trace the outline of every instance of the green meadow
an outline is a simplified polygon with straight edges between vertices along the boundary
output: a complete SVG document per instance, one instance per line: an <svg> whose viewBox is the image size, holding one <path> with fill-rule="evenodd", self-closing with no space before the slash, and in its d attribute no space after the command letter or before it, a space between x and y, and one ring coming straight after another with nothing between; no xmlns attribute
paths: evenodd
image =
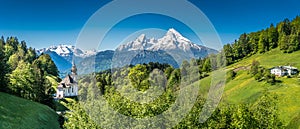
<svg viewBox="0 0 300 129"><path fill-rule="evenodd" d="M252 104L256 102L263 94L276 94L278 97L277 106L280 119L284 122L284 124L290 128L299 128L300 126L300 80L297 76L289 78L287 77L276 77L277 82L273 85L269 84L264 81L259 82L252 77L249 73L248 69L254 59L260 62L260 65L266 68L271 68L276 66L285 65L291 65L295 67L300 68L300 51L295 52L290 54L286 53L282 53L279 49L275 49L270 51L263 54L257 54L250 57L242 60L230 66L226 67L226 71L231 70L236 70L240 68L244 68L239 70L233 80L227 80L220 105L225 104L238 104L242 103L247 104ZM200 81L200 85L201 89L200 93L207 94L211 83L211 77L208 77Z"/></svg>

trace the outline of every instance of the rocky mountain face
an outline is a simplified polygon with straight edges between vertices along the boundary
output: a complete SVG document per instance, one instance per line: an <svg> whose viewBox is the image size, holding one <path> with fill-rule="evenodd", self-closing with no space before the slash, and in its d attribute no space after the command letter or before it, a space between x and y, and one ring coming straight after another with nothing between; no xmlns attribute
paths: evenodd
<svg viewBox="0 0 300 129"><path fill-rule="evenodd" d="M207 56L208 53L217 53L218 51L193 43L188 39L184 37L178 32L174 29L169 29L165 36L159 39L153 39L155 38L148 39L145 34L140 35L135 41L129 42L120 46L115 50L118 51L137 51L141 50L156 51L182 51L189 54L193 54L194 57L203 57Z"/></svg>
<svg viewBox="0 0 300 129"><path fill-rule="evenodd" d="M97 54L98 53L94 50L88 51L84 51L71 45L58 45L56 46L51 46L47 48L44 48L36 50L37 54L43 54L41 53L48 54L49 54L52 59L58 68L58 69L62 75L63 76L69 72L71 68L73 59L74 59L75 63L80 63L85 58L93 56Z"/></svg>
<svg viewBox="0 0 300 129"><path fill-rule="evenodd" d="M163 37L158 39L152 38L151 39L147 38L145 34L143 34L136 38L136 40L121 45L114 51L109 50L100 52L92 51L84 51L80 49L73 46L67 45L52 46L48 48L37 50L37 54L45 53L50 55L58 67L60 72L64 72L68 71L71 67L72 62L74 58L74 60L81 74L96 72L109 69L111 68L120 67L127 65L133 65L152 62L166 63L171 65L176 68L180 66L181 62L184 60L189 60L192 58L201 58L205 57L209 54L214 53L218 53L218 51L210 48L193 43L188 39L183 36L177 31L174 29L169 29Z"/></svg>

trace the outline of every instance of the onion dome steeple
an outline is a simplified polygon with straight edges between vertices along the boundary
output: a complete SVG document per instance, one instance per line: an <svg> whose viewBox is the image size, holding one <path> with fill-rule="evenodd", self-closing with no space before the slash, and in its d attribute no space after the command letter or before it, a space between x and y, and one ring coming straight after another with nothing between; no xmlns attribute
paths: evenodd
<svg viewBox="0 0 300 129"><path fill-rule="evenodd" d="M73 60L72 65L72 69L71 70L72 74L77 75L77 68Z"/></svg>

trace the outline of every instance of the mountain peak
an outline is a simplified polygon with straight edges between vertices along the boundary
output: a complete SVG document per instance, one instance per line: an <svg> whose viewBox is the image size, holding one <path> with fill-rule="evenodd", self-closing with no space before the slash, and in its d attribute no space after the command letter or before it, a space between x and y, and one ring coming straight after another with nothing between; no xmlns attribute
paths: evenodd
<svg viewBox="0 0 300 129"><path fill-rule="evenodd" d="M144 42L146 39L146 35L145 34L141 34L136 40L139 42Z"/></svg>
<svg viewBox="0 0 300 129"><path fill-rule="evenodd" d="M164 38L167 39L172 40L170 39L180 42L187 42L191 43L191 41L183 36L177 31L173 28L170 28L167 32Z"/></svg>
<svg viewBox="0 0 300 129"><path fill-rule="evenodd" d="M171 28L167 31L167 35L173 35L182 37L182 35L177 31L173 28Z"/></svg>
<svg viewBox="0 0 300 129"><path fill-rule="evenodd" d="M70 57L74 55L80 57L86 57L91 56L96 54L96 50L92 50L84 51L72 45L68 45L61 44L57 45L54 45L47 48L43 48L35 51L39 54L41 54L45 52L54 52L59 55L65 57Z"/></svg>
<svg viewBox="0 0 300 129"><path fill-rule="evenodd" d="M203 56L204 51L206 51L213 50L193 43L188 39L183 36L177 31L173 28L171 28L167 31L166 35L161 38L157 39L151 38L153 39L147 39L145 34L140 35L136 40L135 40L119 46L117 49L117 51L131 51L140 50L159 51L159 50L166 51L172 50L188 52L192 52L199 57Z"/></svg>

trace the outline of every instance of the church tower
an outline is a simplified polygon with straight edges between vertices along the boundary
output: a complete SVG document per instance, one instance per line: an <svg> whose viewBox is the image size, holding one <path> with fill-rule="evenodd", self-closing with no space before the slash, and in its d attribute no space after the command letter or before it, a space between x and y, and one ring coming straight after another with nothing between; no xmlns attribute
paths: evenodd
<svg viewBox="0 0 300 129"><path fill-rule="evenodd" d="M59 84L57 88L56 98L59 99L61 99L67 97L74 97L78 96L78 90L77 73L77 68L74 62L71 64L73 64L71 70L71 74L69 74L63 79L62 80Z"/></svg>
<svg viewBox="0 0 300 129"><path fill-rule="evenodd" d="M74 81L77 81L77 68L73 60L71 71L71 75Z"/></svg>
<svg viewBox="0 0 300 129"><path fill-rule="evenodd" d="M77 68L74 61L72 62L71 75L71 76L75 83L72 88L71 91L73 91L73 96L77 96L78 94L78 87L77 72Z"/></svg>

